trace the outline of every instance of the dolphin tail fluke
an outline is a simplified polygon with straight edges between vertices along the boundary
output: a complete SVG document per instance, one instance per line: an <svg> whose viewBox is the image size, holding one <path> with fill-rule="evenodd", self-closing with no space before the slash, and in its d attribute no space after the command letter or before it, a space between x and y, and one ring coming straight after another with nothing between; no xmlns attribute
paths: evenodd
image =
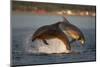
<svg viewBox="0 0 100 67"><path fill-rule="evenodd" d="M69 22L64 15L63 17L62 15L63 21L64 22L70 23Z"/></svg>
<svg viewBox="0 0 100 67"><path fill-rule="evenodd" d="M47 41L45 40L41 40L47 45L48 45Z"/></svg>

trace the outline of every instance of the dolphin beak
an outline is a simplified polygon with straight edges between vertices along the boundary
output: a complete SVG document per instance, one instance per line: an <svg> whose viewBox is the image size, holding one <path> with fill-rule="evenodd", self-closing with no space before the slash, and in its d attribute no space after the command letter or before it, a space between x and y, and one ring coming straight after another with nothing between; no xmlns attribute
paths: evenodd
<svg viewBox="0 0 100 67"><path fill-rule="evenodd" d="M85 40L83 39L81 39L80 42L82 46L85 44Z"/></svg>

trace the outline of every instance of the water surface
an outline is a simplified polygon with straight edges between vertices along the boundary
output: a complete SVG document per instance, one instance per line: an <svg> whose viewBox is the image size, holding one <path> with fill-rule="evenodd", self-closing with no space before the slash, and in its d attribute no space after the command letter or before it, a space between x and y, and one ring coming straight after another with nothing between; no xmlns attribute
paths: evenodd
<svg viewBox="0 0 100 67"><path fill-rule="evenodd" d="M49 55L43 54L39 54L35 55L37 54L27 53L25 51L25 47L29 48L25 45L25 43L24 42L27 37L29 37L29 35L34 33L34 31L35 31L41 26L50 24L55 23L60 20L60 21L62 20L61 16L48 16L44 15L44 16L33 15L23 14L25 15L21 14L12 14L11 20L12 30L12 64L15 65L19 65L40 64L58 63L67 63L72 62L89 61L95 61L96 59L96 51L95 30L95 17L85 16L69 16L67 17L69 21L73 24L77 26L81 29L84 34L86 38L86 42L84 46L85 47L81 47L79 43L76 42L76 43L71 44L72 50L76 51L78 53L64 54L53 54ZM76 44L78 45L75 45Z"/></svg>

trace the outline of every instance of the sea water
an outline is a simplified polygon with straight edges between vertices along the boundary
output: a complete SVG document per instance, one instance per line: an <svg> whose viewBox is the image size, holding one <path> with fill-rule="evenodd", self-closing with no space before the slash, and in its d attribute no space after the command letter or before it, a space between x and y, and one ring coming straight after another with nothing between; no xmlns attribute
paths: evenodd
<svg viewBox="0 0 100 67"><path fill-rule="evenodd" d="M72 44L71 45L71 49L77 53L73 53L67 54L67 53L51 54L35 54L31 52L29 54L27 51L33 48L32 47L34 48L34 46L32 46L31 38L32 34L41 26L50 24L55 23L60 20L61 22L62 18L59 16L39 16L23 14L22 15L18 14L12 14L11 25L13 26L11 28L12 32L11 30L12 36L11 34L11 39L12 45L11 43L12 52L11 50L12 55L12 59L11 60L13 65L27 65L42 64L59 63L65 63L74 62L91 61L95 61L96 59L96 49L95 32L95 17L85 16L71 16L67 17L69 21L73 24L77 26L81 29L85 36L86 40L86 42L83 47L79 44L81 43L76 42ZM34 53L34 50L33 51Z"/></svg>

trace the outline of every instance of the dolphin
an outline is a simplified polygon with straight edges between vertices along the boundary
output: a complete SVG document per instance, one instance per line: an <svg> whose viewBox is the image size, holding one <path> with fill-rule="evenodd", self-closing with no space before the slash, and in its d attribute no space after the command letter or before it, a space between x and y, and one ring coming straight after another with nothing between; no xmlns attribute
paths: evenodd
<svg viewBox="0 0 100 67"><path fill-rule="evenodd" d="M85 44L85 38L82 31L76 26L72 24L64 17L63 18L63 22L59 25L61 26L59 26L62 31L67 35L65 36L69 36L69 37L73 39L69 42L72 43L76 41L79 41L82 45Z"/></svg>
<svg viewBox="0 0 100 67"><path fill-rule="evenodd" d="M62 41L66 46L66 48L70 50L71 49L70 44L71 43L76 42L74 41L78 41L83 45L85 42L85 38L83 34L79 28L72 24L64 17L62 17L63 19L63 21L60 21L50 25L46 25L41 27L36 30L32 37L32 41L36 40L34 39L39 39L43 41L47 46L48 44L46 40L46 39L59 38L61 41L62 39ZM73 39L71 40L70 42L68 38L69 37Z"/></svg>
<svg viewBox="0 0 100 67"><path fill-rule="evenodd" d="M61 22L57 22L57 23L49 25L46 25L41 27L37 30L35 32L32 37L32 41L36 40L34 39L39 39L43 41L44 43L48 45L48 44L46 40L47 39L58 38L63 41L63 42L68 50L70 50L71 49L68 38L61 29L60 30L59 24L61 24Z"/></svg>

